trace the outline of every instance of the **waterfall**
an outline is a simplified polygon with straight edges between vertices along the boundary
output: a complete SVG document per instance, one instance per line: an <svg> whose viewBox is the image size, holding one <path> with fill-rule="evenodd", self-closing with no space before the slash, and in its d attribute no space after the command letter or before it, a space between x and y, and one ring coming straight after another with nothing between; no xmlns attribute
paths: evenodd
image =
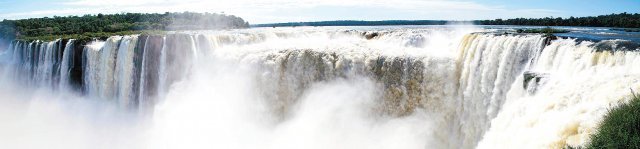
<svg viewBox="0 0 640 149"><path fill-rule="evenodd" d="M535 64L531 66L530 71L540 74L541 79L529 82L529 88L537 88L534 94L519 89L520 83L514 85L510 92L510 99L504 104L504 108L492 122L492 126L479 144L479 148L506 148L518 146L526 146L532 148L563 148L568 145L577 146L586 143L590 134L594 133L598 124L609 108L629 100L630 90L637 91L640 87L640 67L636 67L640 60L640 52L620 50L616 51L603 51L594 46L607 41L597 43L586 41L580 42L573 39L559 39L544 48Z"/></svg>
<svg viewBox="0 0 640 149"><path fill-rule="evenodd" d="M301 31L279 30L261 30L171 33L164 35L142 35L112 36L103 41L60 40L48 41L14 41L2 56L10 58L11 78L17 82L22 82L30 87L57 89L77 93L85 98L111 102L122 108L161 113L171 112L171 103L178 103L183 97L185 101L215 102L202 109L194 108L201 111L218 110L213 113L200 113L213 117L222 115L230 121L253 119L234 115L232 111L257 111L267 124L252 129L279 128L275 130L261 131L260 135L282 137L281 131L291 129L302 116L309 113L305 108L323 107L332 102L346 102L329 112L353 112L353 109L340 109L342 105L356 107L366 114L334 120L338 122L361 118L365 128L387 128L425 126L407 137L423 141L420 145L438 148L511 148L523 146L536 148L579 146L588 141L587 136L592 133L608 108L626 100L630 89L640 90L640 67L634 65L640 62L640 55L637 51L619 46L621 41L608 40L599 42L557 39L547 44L548 38L537 34L511 34L471 33L477 30L433 29L389 29L367 30L322 29L308 28ZM372 104L335 100L331 97L343 100L366 98ZM344 93L353 90L367 95ZM240 106L224 103L250 103ZM337 90L327 87L339 83ZM174 111L189 111L191 107ZM322 94L326 92L341 94L335 95ZM385 129L385 134L396 129ZM355 89L343 86L356 86ZM310 99L323 101L317 103Z"/></svg>
<svg viewBox="0 0 640 149"><path fill-rule="evenodd" d="M74 39L72 39L67 42L63 51L62 58L60 65L60 83L59 88L62 89L66 89L70 88L71 84L70 80L71 76L71 69L73 68L75 61L72 59L75 57L74 52Z"/></svg>
<svg viewBox="0 0 640 149"><path fill-rule="evenodd" d="M137 96L138 100L139 100L138 103L143 103L140 101L144 101L145 100L144 96L146 95L144 94L143 94L145 90L145 85L146 81L144 80L148 79L145 77L146 71L146 63L145 63L147 58L146 57L147 45L149 41L149 36L147 36L144 41L144 47L142 51L141 57L140 68L139 76L140 80L137 82L141 82L140 83L138 91L139 92Z"/></svg>
<svg viewBox="0 0 640 149"><path fill-rule="evenodd" d="M116 62L116 56L119 45L123 37L119 36L115 36L108 39L104 42L94 42L87 46L84 50L85 56L85 60L86 64L84 64L85 73L84 79L86 83L84 87L87 93L91 95L95 95L99 98L108 99L112 99L115 97L114 78L114 74Z"/></svg>
<svg viewBox="0 0 640 149"><path fill-rule="evenodd" d="M521 76L535 57L542 49L544 39L540 36L503 36L481 35L470 35L461 47L461 53L458 61L460 86L459 91L461 110L461 120L471 120L461 124L461 132L467 136L463 140L465 149L475 146L475 142L482 138L483 134L490 126L490 120L496 117L506 99L506 92L510 89L516 78Z"/></svg>
<svg viewBox="0 0 640 149"><path fill-rule="evenodd" d="M158 73L159 77L157 89L159 89L157 91L158 97L162 98L161 95L163 93L167 91L165 89L167 85L165 84L167 81L167 56L167 37L163 37L162 40L163 45L160 51L160 57L158 69L159 69Z"/></svg>
<svg viewBox="0 0 640 149"><path fill-rule="evenodd" d="M34 41L29 43L23 42L16 42L10 47L11 55L11 60L14 65L12 66L16 80L24 80L27 85L47 87L51 88L58 85L59 80L62 55L63 49L61 48L64 44L61 39L50 42L46 42Z"/></svg>
<svg viewBox="0 0 640 149"><path fill-rule="evenodd" d="M164 49L165 42L165 38L160 36L148 36L145 42L144 48L142 56L141 69L139 97L139 106L143 108L152 106L155 98L158 98L158 91L161 73L160 72L161 63L160 62L162 49Z"/></svg>
<svg viewBox="0 0 640 149"><path fill-rule="evenodd" d="M130 106L135 105L135 98L134 98L136 94L133 89L135 88L134 80L137 79L135 74L136 70L135 71L136 66L134 62L135 49L137 45L137 36L124 36L118 48L117 53L117 61L115 67L115 82L117 98L123 106Z"/></svg>

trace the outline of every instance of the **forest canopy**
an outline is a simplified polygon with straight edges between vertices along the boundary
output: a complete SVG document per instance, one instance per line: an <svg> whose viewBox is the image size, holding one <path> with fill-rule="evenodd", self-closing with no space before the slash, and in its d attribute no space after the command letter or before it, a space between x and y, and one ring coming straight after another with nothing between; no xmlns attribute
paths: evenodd
<svg viewBox="0 0 640 149"><path fill-rule="evenodd" d="M489 20L481 20L476 22L477 24L486 25L521 25L544 26L574 26L597 27L606 27L629 28L640 28L640 14L636 13L626 13L625 13L585 17L575 17L563 18L559 17L555 18L551 17L539 18L520 18L501 20L503 19Z"/></svg>
<svg viewBox="0 0 640 149"><path fill-rule="evenodd" d="M45 39L60 37L70 37L104 35L111 35L125 33L137 33L141 31L152 30L156 31L177 30L198 30L248 28L250 24L237 16L212 13L195 13L191 12L175 13L163 13L163 14L155 13L148 14L140 13L100 14L94 15L72 16L62 17L58 16L41 18L36 18L17 20L4 20L0 22L0 38L17 39ZM253 27L303 26L365 26L388 25L442 25L452 23L452 22L461 24L470 23L481 25L522 25L545 26L572 26L628 28L624 31L635 31L638 29L627 29L630 28L640 28L640 14L636 13L624 13L585 17L553 18L555 17L536 18L525 18L464 21L426 20L399 20L377 21L356 21L352 20L332 21L310 22L299 22L268 24L258 24Z"/></svg>
<svg viewBox="0 0 640 149"><path fill-rule="evenodd" d="M520 25L543 26L574 26L597 27L635 28L640 28L640 14L637 13L633 14L624 12L626 13L605 15L584 17L554 18L555 17L535 18L519 18L502 20L504 19L486 20L464 21L429 20L397 20L375 21L362 21L352 20L330 21L308 22L295 22L285 23L263 24L252 25L255 27L275 27L298 26L367 26L390 25L434 25L457 24L497 25Z"/></svg>
<svg viewBox="0 0 640 149"><path fill-rule="evenodd" d="M191 12L175 13L168 12L163 14L155 13L148 14L142 13L99 14L95 15L72 16L62 17L58 16L17 20L3 20L0 24L0 36L7 38L15 38L22 39L32 37L52 36L75 35L91 33L112 33L136 31L149 30L191 30L214 29L226 29L245 28L249 27L249 23L238 17L231 15L212 13L195 13Z"/></svg>

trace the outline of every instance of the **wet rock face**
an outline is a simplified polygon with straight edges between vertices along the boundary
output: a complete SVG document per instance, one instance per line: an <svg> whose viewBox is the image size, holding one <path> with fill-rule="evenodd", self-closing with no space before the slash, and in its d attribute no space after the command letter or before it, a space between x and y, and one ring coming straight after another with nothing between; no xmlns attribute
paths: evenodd
<svg viewBox="0 0 640 149"><path fill-rule="evenodd" d="M544 46L550 45L552 41L557 40L558 38L557 36L549 34L550 35L546 35L545 37L544 44L545 44Z"/></svg>
<svg viewBox="0 0 640 149"><path fill-rule="evenodd" d="M376 32L366 33L365 31L364 36L367 40L370 40L374 38L379 36L380 34Z"/></svg>
<svg viewBox="0 0 640 149"><path fill-rule="evenodd" d="M548 74L546 73L540 73L528 71L523 73L523 88L531 92L529 93L534 93L536 90L537 86L541 85L544 82L542 81L548 77Z"/></svg>
<svg viewBox="0 0 640 149"><path fill-rule="evenodd" d="M162 36L149 36L146 40L144 49L142 50L141 63L140 78L145 78L140 80L140 91L139 89L140 94L140 98L146 97L150 98L154 98L157 94L160 76L159 76L161 55L164 40Z"/></svg>
<svg viewBox="0 0 640 149"><path fill-rule="evenodd" d="M290 49L275 52L261 53L252 53L249 57L255 58L261 69L258 78L258 88L265 98L269 101L274 113L286 116L305 90L315 83L343 79L370 79L380 89L375 98L380 101L373 110L388 116L406 116L410 115L420 108L435 111L444 111L440 108L427 108L431 107L442 107L453 96L456 84L454 77L455 69L448 66L455 63L452 59L423 57L419 56L393 56L365 53L356 53L336 51L324 51L309 49Z"/></svg>
<svg viewBox="0 0 640 149"><path fill-rule="evenodd" d="M596 43L593 45L592 46L595 50L596 48L598 52L607 51L627 51L640 50L640 44L639 44L635 42L623 40L604 40L606 41L601 41Z"/></svg>

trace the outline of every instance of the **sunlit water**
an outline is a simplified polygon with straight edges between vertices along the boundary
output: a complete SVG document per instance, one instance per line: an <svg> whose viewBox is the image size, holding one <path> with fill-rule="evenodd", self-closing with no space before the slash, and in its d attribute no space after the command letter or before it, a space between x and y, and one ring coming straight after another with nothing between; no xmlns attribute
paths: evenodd
<svg viewBox="0 0 640 149"><path fill-rule="evenodd" d="M514 30L510 27L481 26L393 26L389 27L328 27L260 28L243 30L179 32L161 36L117 36L80 45L74 41L61 40L50 42L14 42L0 53L0 148L279 148L538 148L560 148L567 145L576 146L584 144L608 108L627 100L630 90L640 89L640 65L640 54L618 46L616 41L585 41L573 39L558 39L547 45L543 35L495 34ZM524 73L535 74L534 81L525 81ZM596 47L608 46L615 51L602 51ZM581 28L574 28L572 33L578 34ZM598 28L586 28L592 32Z"/></svg>

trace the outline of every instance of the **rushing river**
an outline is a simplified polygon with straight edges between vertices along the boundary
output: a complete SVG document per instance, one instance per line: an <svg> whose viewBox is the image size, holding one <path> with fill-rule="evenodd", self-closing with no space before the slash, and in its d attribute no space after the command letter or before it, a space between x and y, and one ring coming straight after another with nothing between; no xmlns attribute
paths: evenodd
<svg viewBox="0 0 640 149"><path fill-rule="evenodd" d="M607 109L629 99L632 90L640 90L640 55L637 48L638 34L616 32L601 28L567 28L573 32L557 35L564 38L552 39L539 34L503 34L514 31L514 26L392 26L388 27L327 27L259 28L241 30L172 32L165 35L142 35L114 36L105 40L87 41L70 40L40 41L12 41L8 47L0 47L0 148L278 148L549 148L584 145Z"/></svg>

